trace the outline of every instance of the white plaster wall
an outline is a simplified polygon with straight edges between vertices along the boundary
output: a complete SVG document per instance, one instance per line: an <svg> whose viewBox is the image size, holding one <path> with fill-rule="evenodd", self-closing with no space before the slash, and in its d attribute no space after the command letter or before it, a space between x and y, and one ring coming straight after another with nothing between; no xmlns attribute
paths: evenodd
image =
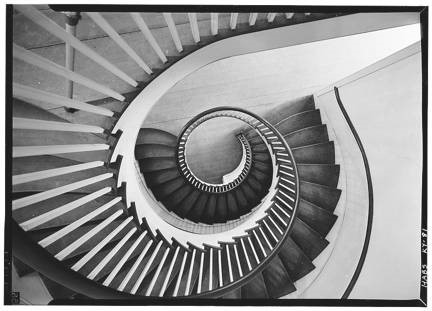
<svg viewBox="0 0 432 311"><path fill-rule="evenodd" d="M369 160L374 190L374 217L370 244L364 267L350 298L391 299L403 299L418 298L420 279L420 234L422 162L421 87L421 54L417 53L401 61L346 85L340 88L340 95L346 109L360 136Z"/></svg>
<svg viewBox="0 0 432 311"><path fill-rule="evenodd" d="M330 86L329 90L318 94L320 108L332 112L329 116L336 133L336 139L343 146L348 138L337 134L339 129L343 128L342 121L335 117L337 104L331 87L338 86L341 99L362 141L369 162L372 178L374 198L374 213L371 237L367 255L359 278L349 298L356 299L413 299L419 297L420 285L420 235L422 159L422 139L421 116L422 110L421 85L421 57L419 44L415 44L366 69ZM321 281L337 280L343 277L335 265L344 253L341 249L338 256L333 256L323 272L331 273ZM351 253L348 248L359 242L359 237L348 230L341 230L341 235L350 236L351 242L338 243L347 245L346 252L347 258L358 257L358 251ZM350 204L350 199L357 191L347 184L347 203ZM363 208L368 209L367 202L362 202ZM352 156L348 158L343 159L351 161ZM359 223L363 223L364 219L359 219Z"/></svg>

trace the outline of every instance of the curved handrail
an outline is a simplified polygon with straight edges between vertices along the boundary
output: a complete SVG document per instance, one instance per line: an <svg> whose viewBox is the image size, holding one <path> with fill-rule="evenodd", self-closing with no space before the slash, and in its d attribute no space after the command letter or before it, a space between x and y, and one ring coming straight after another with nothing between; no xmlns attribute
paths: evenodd
<svg viewBox="0 0 432 311"><path fill-rule="evenodd" d="M346 289L341 298L343 299L347 299L355 285L362 269L367 253L372 229L373 215L373 192L372 179L370 171L369 163L362 143L360 137L357 132L341 100L338 88L334 87L335 96L339 107L349 127L360 150L364 165L367 181L368 190L369 196L368 195L369 206L367 224L365 240L363 246L360 257L359 261L352 277Z"/></svg>
<svg viewBox="0 0 432 311"><path fill-rule="evenodd" d="M252 153L249 145L243 134L238 135L238 139L242 145L245 152L245 162L241 171L234 179L226 183L216 184L207 183L195 175L188 165L186 155L186 144L189 136L198 125L208 120L208 119L194 125L190 130L187 135L182 138L178 137L176 149L176 162L179 171L187 182L198 189L204 192L215 193L220 193L227 192L235 188L241 184L247 176L252 164Z"/></svg>
<svg viewBox="0 0 432 311"><path fill-rule="evenodd" d="M203 123L211 119L218 117L227 117L227 115L219 114L221 115L213 115L218 111L222 111L229 107L218 107L203 112L197 115L186 123L181 130L177 138L175 156L179 172L181 173L185 180L202 191L213 193L220 193L229 191L239 186L246 177L249 171L251 164L251 159L250 161L251 153L248 147L246 151L249 158L240 175L234 180L225 184L210 184L203 181L195 175L188 165L186 157L186 144L189 137L193 130ZM243 113L248 113L250 112L243 111Z"/></svg>
<svg viewBox="0 0 432 311"><path fill-rule="evenodd" d="M240 161L239 165L232 171L222 176L222 181L226 184L232 181L233 181L240 176L243 171L244 167L248 166L248 171L249 169L250 171L252 154L250 145L248 141L245 137L243 133L241 133L237 135L236 136L240 143L242 147L242 158Z"/></svg>
<svg viewBox="0 0 432 311"><path fill-rule="evenodd" d="M218 107L207 110L199 114L188 122L183 128L178 137L177 147L180 145L180 139L190 126L198 120L207 115L225 110L229 110L246 114L259 121L259 124L264 125L264 128L270 129L272 133L288 152L289 156L292 160L291 163L293 167L293 171L295 172L295 185L296 189L295 200L291 216L290 221L283 235L272 250L271 254L269 255L262 261L249 273L233 282L214 290L191 296L189 297L200 298L219 297L249 281L265 268L267 264L278 252L291 232L298 208L299 200L299 179L297 167L291 150L281 134L268 122L259 116L244 109L233 107L224 106L222 107ZM251 122L246 122L253 128L258 129L259 125L255 125ZM257 224L265 218L256 221Z"/></svg>

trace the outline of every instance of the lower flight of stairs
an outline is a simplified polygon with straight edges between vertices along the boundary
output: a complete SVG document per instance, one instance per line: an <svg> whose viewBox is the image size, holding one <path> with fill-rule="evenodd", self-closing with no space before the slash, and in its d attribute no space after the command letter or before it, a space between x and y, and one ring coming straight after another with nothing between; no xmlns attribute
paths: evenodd
<svg viewBox="0 0 432 311"><path fill-rule="evenodd" d="M180 217L194 221L208 224L219 223L224 223L230 220L234 220L250 212L268 192L272 176L272 164L270 156L264 153L257 153L252 158L252 165L246 178L239 186L229 191L221 193L214 193L201 190L190 184L181 172L176 157L176 151L177 137L170 133L158 129L142 128L139 133L135 150L135 156L147 183L157 200L161 201L167 209L174 212Z"/></svg>

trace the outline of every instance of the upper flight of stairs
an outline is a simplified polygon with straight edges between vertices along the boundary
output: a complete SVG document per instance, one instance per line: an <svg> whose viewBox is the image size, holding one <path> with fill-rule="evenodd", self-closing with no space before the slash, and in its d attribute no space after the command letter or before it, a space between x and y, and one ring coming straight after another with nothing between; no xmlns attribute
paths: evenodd
<svg viewBox="0 0 432 311"><path fill-rule="evenodd" d="M290 191L295 192L296 173L289 173L294 167L289 154L279 153L252 130L243 131L250 148L250 168L246 176L233 188L222 192L202 191L188 181L182 173L177 157L178 139L176 135L151 128L141 129L136 142L135 156L146 183L156 199L182 220L209 226L231 223L250 216L271 195L275 195L265 217L232 241L202 247L180 243L175 239L166 239L162 231L152 229L145 219L138 219L135 204L126 205L126 183L120 186L117 179L121 164L121 156L112 160L112 155L122 132L112 133L112 129L129 103L151 80L136 84L132 93L126 94L115 88L115 83L95 83L75 72L74 80L112 98L87 103L55 94L42 87L38 89L23 76L18 74L13 87L12 188L12 218L32 241L42 247L64 266L101 285L136 295L172 297L265 298L279 298L296 290L296 282L315 268L313 261L329 243L325 238L337 219L333 212L339 200L339 167L335 162L335 149L311 97L302 98L279 106L263 116L283 137L276 141L283 146L287 143L292 153L299 179L299 198L296 215L288 205ZM236 13L231 13L230 29L220 29L217 36L200 38L200 44L190 47L183 46L176 59L168 58L161 70L200 47L229 36L285 25L294 15L265 16L260 20L251 12L246 23L232 23ZM18 46L14 46L14 57L35 66L64 77L71 77L67 69ZM25 15L46 29L56 32L55 27L46 24L47 19L32 9L22 9ZM176 41L169 13L164 13L165 18ZM315 16L299 13L301 23ZM277 189L271 189L275 172L278 178ZM151 78L159 74L158 68L153 68ZM31 266L31 258L19 258L27 263ZM73 114L63 107L77 109ZM218 17L211 13L212 24Z"/></svg>

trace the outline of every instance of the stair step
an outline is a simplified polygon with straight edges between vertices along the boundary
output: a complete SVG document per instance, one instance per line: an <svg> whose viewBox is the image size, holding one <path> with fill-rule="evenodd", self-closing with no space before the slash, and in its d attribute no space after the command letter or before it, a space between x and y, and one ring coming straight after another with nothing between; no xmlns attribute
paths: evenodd
<svg viewBox="0 0 432 311"><path fill-rule="evenodd" d="M195 188L188 184L183 184L182 186L177 189L167 196L162 199L163 204L170 210L176 211L177 214L177 208L178 206L194 189Z"/></svg>
<svg viewBox="0 0 432 311"><path fill-rule="evenodd" d="M253 155L253 159L256 160L264 162L268 162L271 161L271 158L269 154L267 153L261 152L259 153L254 153Z"/></svg>
<svg viewBox="0 0 432 311"><path fill-rule="evenodd" d="M317 184L324 185L329 187L336 188L339 180L340 169L340 165L322 164L298 164L297 167L299 175L299 180Z"/></svg>
<svg viewBox="0 0 432 311"><path fill-rule="evenodd" d="M211 194L210 196L209 194L208 200L206 204L206 209L204 213L202 218L204 223L211 224L213 224L215 221L215 217L217 202L217 195L213 194Z"/></svg>
<svg viewBox="0 0 432 311"><path fill-rule="evenodd" d="M194 189L175 207L175 210L178 215L189 215L189 213L192 209L200 194L200 190Z"/></svg>
<svg viewBox="0 0 432 311"><path fill-rule="evenodd" d="M301 199L299 203L297 217L298 217L316 231L322 236L325 237L331 229L336 221L337 220L337 216L330 213L326 210L306 201Z"/></svg>
<svg viewBox="0 0 432 311"><path fill-rule="evenodd" d="M305 128L321 124L321 120L319 108L314 110L310 110L298 113L291 116L279 122L275 125L276 129L283 135L287 135L295 131Z"/></svg>
<svg viewBox="0 0 432 311"><path fill-rule="evenodd" d="M135 156L137 160L148 158L163 157L174 157L175 155L175 148L171 146L155 144L141 144L135 146Z"/></svg>
<svg viewBox="0 0 432 311"><path fill-rule="evenodd" d="M263 276L260 272L257 276L243 286L242 285L241 291L241 295L242 299L256 299L269 298Z"/></svg>
<svg viewBox="0 0 432 311"><path fill-rule="evenodd" d="M150 172L147 172L144 176L147 183L152 186L157 186L180 176L180 174L176 166L175 168L170 168L162 170Z"/></svg>
<svg viewBox="0 0 432 311"><path fill-rule="evenodd" d="M297 218L294 221L291 236L294 241L302 250L307 256L310 260L314 260L322 251L328 244L328 241L322 238L317 232L312 229L302 221Z"/></svg>
<svg viewBox="0 0 432 311"><path fill-rule="evenodd" d="M239 208L238 208L236 200L234 195L232 192L234 191L231 191L226 193L227 207L228 215L228 219L237 219L240 215Z"/></svg>
<svg viewBox="0 0 432 311"><path fill-rule="evenodd" d="M268 163L263 162L256 160L252 162L252 168L258 170L263 173L266 174L270 175L272 171L272 165Z"/></svg>
<svg viewBox="0 0 432 311"><path fill-rule="evenodd" d="M153 192L158 200L162 200L166 197L173 193L184 185L185 185L185 181L183 177L184 176L180 176L176 178L168 181L168 182L161 184L157 187L153 187Z"/></svg>
<svg viewBox="0 0 432 311"><path fill-rule="evenodd" d="M272 175L270 176L260 171L255 169L251 169L249 173L250 175L255 177L261 184L265 185L270 184Z"/></svg>
<svg viewBox="0 0 432 311"><path fill-rule="evenodd" d="M279 298L288 294L295 291L296 289L279 256L275 256L263 271L262 273L266 287L269 298Z"/></svg>
<svg viewBox="0 0 432 311"><path fill-rule="evenodd" d="M217 202L215 216L215 221L221 223L223 223L227 221L228 215L228 211L226 195L227 194L223 193L217 195Z"/></svg>
<svg viewBox="0 0 432 311"><path fill-rule="evenodd" d="M296 131L284 136L284 137L290 148L294 148L314 144L327 142L329 140L326 125L317 125L310 127L306 128Z"/></svg>
<svg viewBox="0 0 432 311"><path fill-rule="evenodd" d="M264 191L263 187L262 186L258 180L252 175L249 175L245 181L252 189L258 193L260 193Z"/></svg>
<svg viewBox="0 0 432 311"><path fill-rule="evenodd" d="M307 96L288 101L275 107L269 112L265 114L264 118L272 124L276 124L285 119L291 116L301 112L313 110L315 109L314 101L312 95Z"/></svg>
<svg viewBox="0 0 432 311"><path fill-rule="evenodd" d="M206 206L208 199L210 195L209 194L205 192L201 192L199 196L190 210L187 214L187 218L193 220L191 221L199 222L203 220L203 216L206 210Z"/></svg>
<svg viewBox="0 0 432 311"><path fill-rule="evenodd" d="M234 189L234 195L236 199L237 205L239 211L242 215L246 213L251 209L249 208L248 207L248 202L242 189L240 188L242 187L238 187Z"/></svg>
<svg viewBox="0 0 432 311"><path fill-rule="evenodd" d="M335 162L334 144L331 140L330 142L328 142L299 147L297 148L293 148L292 151L297 164L334 164Z"/></svg>
<svg viewBox="0 0 432 311"><path fill-rule="evenodd" d="M333 212L336 207L339 200L341 194L341 190L317 184L301 181L300 184L300 197L305 200L325 209L330 212Z"/></svg>
<svg viewBox="0 0 432 311"><path fill-rule="evenodd" d="M251 148L254 153L268 153L268 149L266 144L263 142L255 144L251 144Z"/></svg>
<svg viewBox="0 0 432 311"><path fill-rule="evenodd" d="M288 273L294 282L300 279L306 275L315 268L312 262L305 254L299 246L293 241L291 237L288 237L281 248L278 254Z"/></svg>
<svg viewBox="0 0 432 311"><path fill-rule="evenodd" d="M245 182L243 182L240 186L240 188L245 196L249 204L249 206L255 206L255 205L258 201L259 198L256 192Z"/></svg>
<svg viewBox="0 0 432 311"><path fill-rule="evenodd" d="M136 145L145 144L156 144L172 146L176 146L177 142L177 137L174 135L168 132L161 130L153 128L141 128L138 134L138 139L137 137Z"/></svg>
<svg viewBox="0 0 432 311"><path fill-rule="evenodd" d="M240 299L242 298L241 293L242 292L241 288L237 288L237 289L232 290L228 293L221 297L223 299Z"/></svg>
<svg viewBox="0 0 432 311"><path fill-rule="evenodd" d="M139 163L140 171L144 173L157 171L166 169L175 168L177 167L177 163L174 157L163 157L165 158L159 157L161 158L150 158L143 160L139 161Z"/></svg>

